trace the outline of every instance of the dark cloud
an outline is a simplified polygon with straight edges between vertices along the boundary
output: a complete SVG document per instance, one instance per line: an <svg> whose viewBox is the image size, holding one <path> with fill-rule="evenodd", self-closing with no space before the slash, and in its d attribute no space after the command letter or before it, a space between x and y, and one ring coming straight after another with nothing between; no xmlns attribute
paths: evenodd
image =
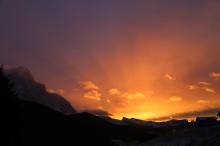
<svg viewBox="0 0 220 146"><path fill-rule="evenodd" d="M146 120L151 120L155 121L153 120L157 121L171 119L182 119L193 118L201 116L216 116L220 111L220 107L216 107L218 108L211 108L199 111L188 112L184 113L178 114L167 116L162 117L158 118L148 119Z"/></svg>
<svg viewBox="0 0 220 146"><path fill-rule="evenodd" d="M107 111L101 110L86 110L82 112L86 112L99 116L107 116L108 117L113 115L111 114Z"/></svg>

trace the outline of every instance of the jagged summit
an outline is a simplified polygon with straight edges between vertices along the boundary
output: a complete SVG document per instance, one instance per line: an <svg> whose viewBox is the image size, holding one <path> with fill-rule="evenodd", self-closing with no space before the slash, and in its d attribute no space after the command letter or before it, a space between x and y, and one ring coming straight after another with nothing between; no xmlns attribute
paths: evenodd
<svg viewBox="0 0 220 146"><path fill-rule="evenodd" d="M67 114L71 114L75 113L75 110L67 100L65 100L65 98L57 94L47 92L45 85L36 81L34 77L29 69L24 67L18 67L14 68L6 69L5 71L9 78L14 82L15 86L15 90L18 96L18 98L24 100L38 103L51 108L57 111Z"/></svg>
<svg viewBox="0 0 220 146"><path fill-rule="evenodd" d="M35 81L34 77L30 70L29 69L25 67L19 66L20 67L11 68L6 70L6 73L9 75L14 76L14 75L18 77L21 77L30 81Z"/></svg>

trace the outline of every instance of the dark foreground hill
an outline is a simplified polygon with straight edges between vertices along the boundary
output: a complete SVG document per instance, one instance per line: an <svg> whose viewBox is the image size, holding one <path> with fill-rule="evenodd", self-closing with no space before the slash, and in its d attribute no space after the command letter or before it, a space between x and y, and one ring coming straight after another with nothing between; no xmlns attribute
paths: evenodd
<svg viewBox="0 0 220 146"><path fill-rule="evenodd" d="M113 140L134 141L134 140L141 141L146 141L153 137L140 129L125 125L123 126L111 124L100 118L87 113L76 114L71 116L67 116L35 103L28 102L26 101L16 100L16 115L10 115L14 117L12 122L9 122L13 125L5 125L6 130L10 130L11 136L13 135L13 143L10 145L26 146L30 146L50 145L55 146L78 145L91 145L114 146ZM9 127L15 127L12 129Z"/></svg>
<svg viewBox="0 0 220 146"><path fill-rule="evenodd" d="M148 134L143 130L139 128L128 125L117 125L109 122L99 117L86 113L75 113L70 116L51 108L50 106L47 107L38 103L30 101L22 100L22 97L18 98L14 89L16 87L16 91L20 88L17 88L20 84L16 83L16 86L13 85L10 79L4 74L2 66L0 69L0 121L1 145L8 146L39 146L43 145L60 146L74 145L79 146L115 146L114 140L131 141L137 140L138 141L145 141L152 138L152 136ZM19 94L19 96L23 95L27 96L30 95L32 100L35 96L43 94L33 94L37 92L48 94L44 92L46 90L39 84L34 82L33 78L28 75L23 76L18 80L21 81L22 87L21 89L24 94ZM23 80L23 77L28 77L32 78L27 80ZM31 94L26 94L29 90L26 89L31 89ZM26 88L22 90L24 86ZM27 82L32 80L32 82ZM22 74L24 73L22 70ZM58 101L56 98L56 102Z"/></svg>

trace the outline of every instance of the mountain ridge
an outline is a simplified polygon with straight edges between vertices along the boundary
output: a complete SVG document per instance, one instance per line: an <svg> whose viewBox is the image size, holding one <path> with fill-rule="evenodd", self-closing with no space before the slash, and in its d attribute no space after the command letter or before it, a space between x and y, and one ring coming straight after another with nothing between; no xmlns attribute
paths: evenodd
<svg viewBox="0 0 220 146"><path fill-rule="evenodd" d="M33 75L29 69L24 67L18 67L14 68L6 69L5 72L8 77L14 84L14 88L18 98L24 100L38 103L51 108L59 112L66 114L72 114L76 112L76 111L72 105L63 97L60 95L53 93L49 93L46 88L45 85L36 81Z"/></svg>

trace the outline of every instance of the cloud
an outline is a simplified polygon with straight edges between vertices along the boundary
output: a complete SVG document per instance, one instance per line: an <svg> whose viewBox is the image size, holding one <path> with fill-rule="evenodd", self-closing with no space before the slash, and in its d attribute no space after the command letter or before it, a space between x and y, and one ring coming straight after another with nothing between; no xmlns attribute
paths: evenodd
<svg viewBox="0 0 220 146"><path fill-rule="evenodd" d="M109 99L107 99L106 102L109 103L112 101Z"/></svg>
<svg viewBox="0 0 220 146"><path fill-rule="evenodd" d="M84 98L98 101L101 100L101 93L99 91L100 88L95 84L91 81L80 81L79 84L81 85L84 90L86 90L86 91L83 95Z"/></svg>
<svg viewBox="0 0 220 146"><path fill-rule="evenodd" d="M166 101L169 102L178 102L182 101L182 97L177 96L173 96L171 97Z"/></svg>
<svg viewBox="0 0 220 146"><path fill-rule="evenodd" d="M142 99L147 97L142 93L140 92L130 93L124 92L126 93L121 94L121 97L129 99Z"/></svg>
<svg viewBox="0 0 220 146"><path fill-rule="evenodd" d="M208 86L212 85L208 82L198 82L198 86L196 85L189 85L188 89L191 90L193 90L200 89L210 93L215 93L217 92L213 89L209 87Z"/></svg>
<svg viewBox="0 0 220 146"><path fill-rule="evenodd" d="M93 114L97 116L107 116L108 117L113 115L107 111L96 109L98 110L94 109L96 110L86 110L82 112L87 112Z"/></svg>
<svg viewBox="0 0 220 146"><path fill-rule="evenodd" d="M165 78L169 80L175 80L175 78L169 74L165 74L164 77Z"/></svg>
<svg viewBox="0 0 220 146"><path fill-rule="evenodd" d="M48 89L46 90L50 93L56 93L58 92L54 89Z"/></svg>
<svg viewBox="0 0 220 146"><path fill-rule="evenodd" d="M84 93L83 97L87 99L97 100L97 101L101 100L101 93L95 90L91 90L93 91L89 91L85 93Z"/></svg>
<svg viewBox="0 0 220 146"><path fill-rule="evenodd" d="M166 116L158 118L146 119L149 120L158 121L172 119L177 119L192 118L202 116L216 116L219 111L220 111L220 107L217 107L213 108L209 108L204 110L194 111L177 114L175 114L168 116Z"/></svg>
<svg viewBox="0 0 220 146"><path fill-rule="evenodd" d="M84 88L82 89L89 90L99 90L99 87L92 82L90 81L80 81L79 84Z"/></svg>
<svg viewBox="0 0 220 146"><path fill-rule="evenodd" d="M109 90L109 94L113 96L116 95L120 95L121 93L118 89L114 88L113 88Z"/></svg>
<svg viewBox="0 0 220 146"><path fill-rule="evenodd" d="M65 94L65 90L63 89L48 89L46 90L50 93L55 93L60 95L64 95Z"/></svg>
<svg viewBox="0 0 220 146"><path fill-rule="evenodd" d="M217 80L219 80L220 78L220 72L213 72L209 74L209 76Z"/></svg>
<svg viewBox="0 0 220 146"><path fill-rule="evenodd" d="M140 92L128 93L130 92L122 92L115 88L113 88L109 90L109 94L113 96L117 96L122 98L125 99L131 100L136 99L142 99L146 98L146 95L144 93ZM151 92L147 92L148 94ZM110 101L111 100L107 101L110 102ZM127 102L129 102L128 100Z"/></svg>
<svg viewBox="0 0 220 146"><path fill-rule="evenodd" d="M204 91L211 93L216 93L214 89L206 87L202 88L204 89Z"/></svg>
<svg viewBox="0 0 220 146"><path fill-rule="evenodd" d="M200 81L202 82L198 82L199 85L204 86L208 86L212 85L208 82Z"/></svg>
<svg viewBox="0 0 220 146"><path fill-rule="evenodd" d="M216 91L210 87L208 87L212 85L208 82L200 81L199 83L198 81L198 86L196 85L189 85L189 90L191 90L200 89L210 93L216 93Z"/></svg>
<svg viewBox="0 0 220 146"><path fill-rule="evenodd" d="M189 85L188 88L190 90L196 90L198 87L199 86L193 85Z"/></svg>
<svg viewBox="0 0 220 146"><path fill-rule="evenodd" d="M200 104L206 104L210 102L207 100L201 99L196 102Z"/></svg>

